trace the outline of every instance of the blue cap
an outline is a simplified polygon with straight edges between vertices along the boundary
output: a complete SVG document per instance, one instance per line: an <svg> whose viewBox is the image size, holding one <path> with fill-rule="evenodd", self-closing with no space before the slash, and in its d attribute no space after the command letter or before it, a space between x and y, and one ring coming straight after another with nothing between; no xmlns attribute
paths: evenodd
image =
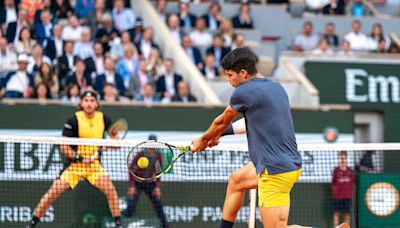
<svg viewBox="0 0 400 228"><path fill-rule="evenodd" d="M157 136L155 134L151 134L148 136L148 140L157 140Z"/></svg>

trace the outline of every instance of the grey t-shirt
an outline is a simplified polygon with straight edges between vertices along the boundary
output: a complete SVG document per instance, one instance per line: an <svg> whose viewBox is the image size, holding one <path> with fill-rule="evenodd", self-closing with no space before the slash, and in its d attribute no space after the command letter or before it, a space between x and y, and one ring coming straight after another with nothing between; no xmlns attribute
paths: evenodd
<svg viewBox="0 0 400 228"><path fill-rule="evenodd" d="M250 81L237 87L234 91L230 101L231 107L244 115L246 122L246 128L250 158L256 168L257 174L262 173L266 168L269 174L277 174L297 170L301 168L302 160L299 152L298 152L289 102L286 92L280 84L264 78L255 78Z"/></svg>

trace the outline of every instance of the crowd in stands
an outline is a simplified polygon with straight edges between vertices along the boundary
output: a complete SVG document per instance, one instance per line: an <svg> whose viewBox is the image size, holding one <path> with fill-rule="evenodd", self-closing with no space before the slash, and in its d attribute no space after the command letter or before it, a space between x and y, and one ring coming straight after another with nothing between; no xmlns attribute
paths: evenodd
<svg viewBox="0 0 400 228"><path fill-rule="evenodd" d="M341 38L335 31L335 24L331 22L326 24L324 33L319 35L313 32L313 26L312 22L308 21L303 24L303 29L302 33L296 35L293 42L292 50L302 52L306 52L313 55L324 56L331 56L335 55L345 57L352 57L356 53L360 52L379 53L389 53L396 54L400 53L399 47L391 39L388 35L383 32L382 24L376 22L372 27L370 34L364 34L361 30L362 23L358 20L353 20L350 31Z"/></svg>

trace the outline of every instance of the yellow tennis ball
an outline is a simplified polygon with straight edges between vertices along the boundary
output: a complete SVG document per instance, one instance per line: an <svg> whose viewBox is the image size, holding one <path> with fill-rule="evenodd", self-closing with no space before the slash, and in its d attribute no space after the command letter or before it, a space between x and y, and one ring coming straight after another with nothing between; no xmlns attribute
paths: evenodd
<svg viewBox="0 0 400 228"><path fill-rule="evenodd" d="M138 159L137 164L140 169L143 169L147 168L148 164L149 166L149 162L148 158L144 157L142 157Z"/></svg>

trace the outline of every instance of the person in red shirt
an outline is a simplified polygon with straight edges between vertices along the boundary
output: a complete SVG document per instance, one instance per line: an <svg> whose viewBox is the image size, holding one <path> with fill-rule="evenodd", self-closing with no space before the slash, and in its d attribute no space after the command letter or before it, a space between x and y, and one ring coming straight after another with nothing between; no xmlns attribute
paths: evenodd
<svg viewBox="0 0 400 228"><path fill-rule="evenodd" d="M344 151L339 152L339 153L339 162L338 166L334 168L332 179L332 188L333 210L334 211L333 218L333 227L336 227L339 223L340 217L343 216L343 222L350 224L351 219L350 218L352 205L353 191L353 186L355 182L354 170L347 165L347 153Z"/></svg>

